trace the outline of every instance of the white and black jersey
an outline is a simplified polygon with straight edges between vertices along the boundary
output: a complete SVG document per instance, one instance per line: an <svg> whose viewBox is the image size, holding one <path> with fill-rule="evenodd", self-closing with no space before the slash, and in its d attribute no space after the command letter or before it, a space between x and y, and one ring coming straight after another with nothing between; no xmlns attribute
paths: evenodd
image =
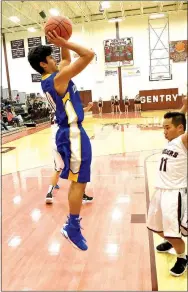
<svg viewBox="0 0 188 292"><path fill-rule="evenodd" d="M159 162L157 174L157 178L156 185L157 188L166 189L177 189L186 188L187 186L187 150L182 141L182 137L180 135L179 137L172 140L172 141L168 142L167 146L163 149L160 161Z"/></svg>

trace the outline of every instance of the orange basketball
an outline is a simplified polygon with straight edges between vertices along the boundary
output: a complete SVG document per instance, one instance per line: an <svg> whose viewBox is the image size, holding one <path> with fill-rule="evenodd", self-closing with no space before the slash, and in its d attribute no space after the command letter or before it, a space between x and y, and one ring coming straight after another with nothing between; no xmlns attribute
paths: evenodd
<svg viewBox="0 0 188 292"><path fill-rule="evenodd" d="M50 18L49 18L45 25L44 29L45 31L45 35L49 34L47 33L49 32L53 32L51 31L55 30L57 34L61 37L62 37L67 40L71 37L72 33L72 25L71 21L67 18L63 16L54 16Z"/></svg>

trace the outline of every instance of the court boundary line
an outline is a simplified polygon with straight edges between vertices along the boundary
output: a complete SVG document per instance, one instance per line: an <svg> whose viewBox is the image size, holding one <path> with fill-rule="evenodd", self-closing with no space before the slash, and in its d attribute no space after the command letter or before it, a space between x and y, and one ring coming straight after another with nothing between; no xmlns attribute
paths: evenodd
<svg viewBox="0 0 188 292"><path fill-rule="evenodd" d="M152 232L148 230L149 247L150 257L150 265L151 275L152 291L158 291L158 283L157 272L155 255L154 242L153 234ZM160 152L156 153L153 153L148 156L144 159L144 168L145 184L146 202L147 210L147 214L148 212L150 200L149 193L149 187L148 178L147 165L148 159L153 156L160 153Z"/></svg>
<svg viewBox="0 0 188 292"><path fill-rule="evenodd" d="M104 155L93 156L92 159L100 157L112 156L129 154L143 152L156 151L163 150L161 149L152 149L150 150L142 150L126 152L111 154L104 154L106 155L102 154ZM3 176L1 177L8 175L19 172L28 171L36 168L48 166L53 164L43 164L45 165L36 166L26 169L15 171L0 175ZM156 153L158 152L151 154L153 155L158 154ZM145 165L141 166L144 167L144 166ZM141 167L140 165L139 167ZM147 160L147 157L146 158Z"/></svg>

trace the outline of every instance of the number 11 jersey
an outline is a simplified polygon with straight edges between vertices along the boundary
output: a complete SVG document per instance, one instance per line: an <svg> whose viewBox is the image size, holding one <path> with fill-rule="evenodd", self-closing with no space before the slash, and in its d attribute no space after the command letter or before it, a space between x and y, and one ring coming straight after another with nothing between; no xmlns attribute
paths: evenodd
<svg viewBox="0 0 188 292"><path fill-rule="evenodd" d="M182 139L180 135L179 137L174 139L168 143L166 147L162 152L161 159L160 157L157 173L156 187L162 189L177 189L186 188L187 186L187 150L182 141Z"/></svg>

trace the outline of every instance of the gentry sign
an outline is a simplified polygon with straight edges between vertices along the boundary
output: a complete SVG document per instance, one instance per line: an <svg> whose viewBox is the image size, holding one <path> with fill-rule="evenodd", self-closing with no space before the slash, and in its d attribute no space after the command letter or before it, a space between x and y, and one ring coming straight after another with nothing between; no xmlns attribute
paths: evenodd
<svg viewBox="0 0 188 292"><path fill-rule="evenodd" d="M179 96L178 92L178 88L167 88L163 89L142 90L139 91L139 95L141 98L142 105L142 109L143 111L148 110L161 110L165 109L166 110L173 109L177 109L181 107L182 103L182 97Z"/></svg>
<svg viewBox="0 0 188 292"><path fill-rule="evenodd" d="M150 103L167 102L176 101L178 97L178 94L161 94L159 95L155 95L141 96L141 103Z"/></svg>

